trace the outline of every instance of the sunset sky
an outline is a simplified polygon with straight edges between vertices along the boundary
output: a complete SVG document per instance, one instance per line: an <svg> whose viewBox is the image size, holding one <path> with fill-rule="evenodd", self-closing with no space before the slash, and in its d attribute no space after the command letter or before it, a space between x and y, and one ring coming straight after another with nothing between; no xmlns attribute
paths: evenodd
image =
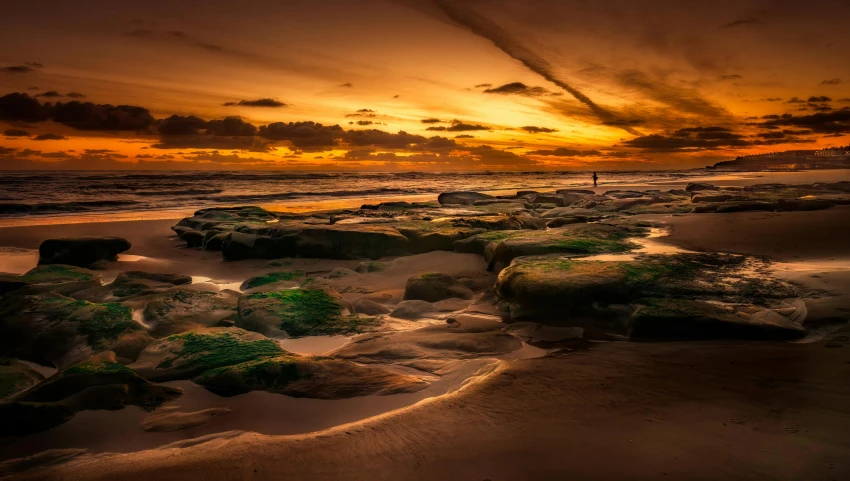
<svg viewBox="0 0 850 481"><path fill-rule="evenodd" d="M4 3L0 27L0 169L58 168L89 169L497 170L698 168L746 153L850 145L850 0L674 1L462 0L145 1L37 1Z"/></svg>

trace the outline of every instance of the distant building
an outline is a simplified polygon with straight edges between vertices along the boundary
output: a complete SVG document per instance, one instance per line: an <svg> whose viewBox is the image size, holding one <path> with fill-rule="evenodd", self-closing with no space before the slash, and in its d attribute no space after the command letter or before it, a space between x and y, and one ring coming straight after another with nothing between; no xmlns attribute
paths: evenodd
<svg viewBox="0 0 850 481"><path fill-rule="evenodd" d="M819 150L795 150L771 152L738 157L734 160L720 162L711 167L715 169L746 170L771 170L775 169L790 170L850 168L850 146L843 147L827 148Z"/></svg>

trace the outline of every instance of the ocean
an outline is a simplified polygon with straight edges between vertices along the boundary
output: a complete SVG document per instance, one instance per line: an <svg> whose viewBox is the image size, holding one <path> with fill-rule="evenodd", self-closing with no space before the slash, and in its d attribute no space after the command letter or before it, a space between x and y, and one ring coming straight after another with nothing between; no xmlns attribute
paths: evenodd
<svg viewBox="0 0 850 481"><path fill-rule="evenodd" d="M371 199L403 198L434 195L447 191L468 190L492 192L526 189L545 190L592 187L591 172L575 172L375 173L290 173L245 171L223 172L108 172L0 172L0 218L136 211L190 210L209 206L286 204L295 202L320 204L329 200L361 200L366 204ZM678 183L707 175L705 171L612 172L600 174L600 187L607 186L614 190L617 185Z"/></svg>

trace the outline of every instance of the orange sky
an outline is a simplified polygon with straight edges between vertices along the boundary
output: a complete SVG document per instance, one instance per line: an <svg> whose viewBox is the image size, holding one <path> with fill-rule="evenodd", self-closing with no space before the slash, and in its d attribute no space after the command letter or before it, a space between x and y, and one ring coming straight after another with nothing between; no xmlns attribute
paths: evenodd
<svg viewBox="0 0 850 481"><path fill-rule="evenodd" d="M692 168L748 153L850 145L850 2L838 0L800 2L779 0L698 2L662 1L476 0L347 0L152 2L90 1L83 5L59 1L14 2L3 7L0 33L0 169L39 168L178 168L334 170L611 169ZM139 107L130 114L118 104ZM209 122L239 116L228 122Z"/></svg>

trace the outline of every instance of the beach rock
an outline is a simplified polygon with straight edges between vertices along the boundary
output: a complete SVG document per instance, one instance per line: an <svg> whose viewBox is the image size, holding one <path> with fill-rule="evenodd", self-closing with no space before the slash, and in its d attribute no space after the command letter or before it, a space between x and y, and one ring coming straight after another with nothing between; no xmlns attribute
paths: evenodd
<svg viewBox="0 0 850 481"><path fill-rule="evenodd" d="M7 292L16 291L22 292L30 295L34 294L50 292L66 296L79 291L95 288L102 286L101 274L89 270L73 266L61 265L46 265L36 267L21 276L12 276L3 278L6 286Z"/></svg>
<svg viewBox="0 0 850 481"><path fill-rule="evenodd" d="M756 307L750 314L707 302L683 299L645 299L632 316L631 338L702 339L746 339L769 340L790 340L803 337L807 332L802 326L771 310Z"/></svg>
<svg viewBox="0 0 850 481"><path fill-rule="evenodd" d="M370 261L366 262L363 262L358 265L355 270L358 273L364 273L381 272L389 268L390 264L383 262Z"/></svg>
<svg viewBox="0 0 850 481"><path fill-rule="evenodd" d="M407 222L395 226L397 230L409 240L408 250L413 253L423 253L441 250L449 251L454 250L454 242L464 239L485 231L481 228L474 228L463 225L456 226L449 222L436 223L430 222Z"/></svg>
<svg viewBox="0 0 850 481"><path fill-rule="evenodd" d="M102 260L113 261L117 260L117 255L129 249L131 245L126 239L115 237L82 237L78 238L64 238L44 240L39 248L39 265L52 264L60 264L85 267Z"/></svg>
<svg viewBox="0 0 850 481"><path fill-rule="evenodd" d="M280 290L284 288L293 288L299 286L307 280L305 272L298 270L293 271L273 271L260 276L251 277L242 283L240 287L242 291L254 290L259 288L276 290Z"/></svg>
<svg viewBox="0 0 850 481"><path fill-rule="evenodd" d="M694 195L691 199L691 203L718 202L724 202L741 197L732 194L716 193L710 193L708 194L700 194Z"/></svg>
<svg viewBox="0 0 850 481"><path fill-rule="evenodd" d="M233 291L220 291L214 292L185 287L176 287L155 295L148 302L143 312L144 321L153 337L159 338L183 332L200 327L210 327L218 325L224 319L235 319L239 294Z"/></svg>
<svg viewBox="0 0 850 481"><path fill-rule="evenodd" d="M596 311L599 306L630 304L642 298L700 298L745 304L763 304L770 299L797 298L797 291L791 284L760 272L765 268L764 262L750 257L719 254L675 254L671 255L642 255L633 260L615 261L582 260L558 255L523 257L516 258L511 266L502 271L496 284L496 293L510 304L512 319L552 319L569 320L574 316Z"/></svg>
<svg viewBox="0 0 850 481"><path fill-rule="evenodd" d="M377 324L377 320L349 314L344 306L345 302L337 293L327 288L311 286L307 288L252 293L239 297L237 326L249 330L275 336L297 337L319 335L356 334L371 329Z"/></svg>
<svg viewBox="0 0 850 481"><path fill-rule="evenodd" d="M415 392L427 387L428 383L419 378L383 369L359 365L346 360L282 355L275 357L270 357L208 371L196 378L195 382L220 395L230 396L256 390L279 393L294 397L325 399L340 399L370 395L384 395Z"/></svg>
<svg viewBox="0 0 850 481"><path fill-rule="evenodd" d="M183 232L183 233L179 235L180 239L186 242L186 247L193 248L202 247L206 234L203 232L192 230Z"/></svg>
<svg viewBox="0 0 850 481"><path fill-rule="evenodd" d="M449 275L441 273L426 273L419 275L410 277L406 283L404 295L404 300L420 300L432 303L451 298L471 299L474 294L470 288L461 283L453 277Z"/></svg>
<svg viewBox="0 0 850 481"><path fill-rule="evenodd" d="M550 228L555 228L562 227L566 225L581 223L587 222L586 220L580 217L556 217L546 222L546 226Z"/></svg>
<svg viewBox="0 0 850 481"><path fill-rule="evenodd" d="M607 253L619 253L629 251L637 246L627 239L644 234L642 229L602 224L572 224L561 228L535 232L526 232L521 235L512 236L505 239L485 252L485 258L488 262L490 270L497 272L510 264L513 259L520 256L540 255L554 253L571 254L577 256L583 256Z"/></svg>
<svg viewBox="0 0 850 481"><path fill-rule="evenodd" d="M224 231L225 232L210 230L206 232L203 240L202 249L210 251L219 251L223 249L226 240L230 232Z"/></svg>
<svg viewBox="0 0 850 481"><path fill-rule="evenodd" d="M458 322L427 326L419 329L386 333L377 333L360 336L332 353L336 357L366 363L406 362L417 363L421 369L429 361L436 361L437 366L448 360L459 359L470 359L503 355L520 349L522 345L520 340L502 330L505 325L495 320L471 320L472 316L464 317Z"/></svg>
<svg viewBox="0 0 850 481"><path fill-rule="evenodd" d="M441 193L438 197L438 202L442 205L450 204L453 205L471 205L475 202L481 200L493 199L494 197L489 195L476 192L466 191L462 191L458 192L453 192Z"/></svg>
<svg viewBox="0 0 850 481"><path fill-rule="evenodd" d="M119 274L114 281L110 284L72 293L72 298L95 302L108 302L121 301L137 297L149 295L164 291L175 286L191 284L192 280L191 276L175 274L166 274L150 273L139 271L127 271Z"/></svg>
<svg viewBox="0 0 850 481"><path fill-rule="evenodd" d="M429 317L439 311L432 303L420 300L407 300L401 302L391 311L390 316L395 318L409 320L416 320Z"/></svg>
<svg viewBox="0 0 850 481"><path fill-rule="evenodd" d="M375 316L390 313L390 309L383 305L366 298L360 298L352 304L352 312L359 314L362 314L370 316Z"/></svg>
<svg viewBox="0 0 850 481"><path fill-rule="evenodd" d="M119 410L128 405L136 405L147 410L152 410L183 393L180 389L150 383L125 366L116 362L113 353L103 353L84 362L71 366L15 398L12 403L0 404L0 435L23 435L37 432L54 427L68 420L77 412L93 409Z"/></svg>
<svg viewBox="0 0 850 481"><path fill-rule="evenodd" d="M560 194L544 193L534 193L529 195L525 196L529 203L536 204L553 204L558 207L562 207L567 206L565 196Z"/></svg>
<svg viewBox="0 0 850 481"><path fill-rule="evenodd" d="M295 253L302 257L326 258L335 259L377 259L382 257L407 254L409 242L407 238L394 228L384 225L356 224L337 224L325 226L307 226L297 236Z"/></svg>
<svg viewBox="0 0 850 481"><path fill-rule="evenodd" d="M211 369L242 363L248 361L287 354L275 340L269 339L260 334L237 328L216 327L192 331L174 335L153 342L142 351L135 362L127 366L146 379L161 382L180 379L190 379Z"/></svg>
<svg viewBox="0 0 850 481"><path fill-rule="evenodd" d="M0 402L4 401L22 392L43 381L46 378L26 364L16 359L4 358L0 360Z"/></svg>
<svg viewBox="0 0 850 481"><path fill-rule="evenodd" d="M717 186L711 184L703 183L688 183L685 188L685 191L690 193L702 191L712 191L721 190L721 188Z"/></svg>
<svg viewBox="0 0 850 481"><path fill-rule="evenodd" d="M826 209L831 207L832 203L826 200L820 199L779 199L778 204L779 208L784 211L809 211Z"/></svg>
<svg viewBox="0 0 850 481"><path fill-rule="evenodd" d="M88 358L95 352L115 350L123 357L133 357L138 344L150 341L141 326L132 319L131 309L118 303L93 303L61 296L53 293L30 295L16 293L4 296L0 302L0 357L13 357L48 365L52 363L60 369Z"/></svg>
<svg viewBox="0 0 850 481"><path fill-rule="evenodd" d="M224 239L222 245L222 253L225 260L234 261L248 259L272 259L292 256L295 252L295 236L290 236L280 239L276 239L269 236L263 236L238 232L230 232Z"/></svg>

